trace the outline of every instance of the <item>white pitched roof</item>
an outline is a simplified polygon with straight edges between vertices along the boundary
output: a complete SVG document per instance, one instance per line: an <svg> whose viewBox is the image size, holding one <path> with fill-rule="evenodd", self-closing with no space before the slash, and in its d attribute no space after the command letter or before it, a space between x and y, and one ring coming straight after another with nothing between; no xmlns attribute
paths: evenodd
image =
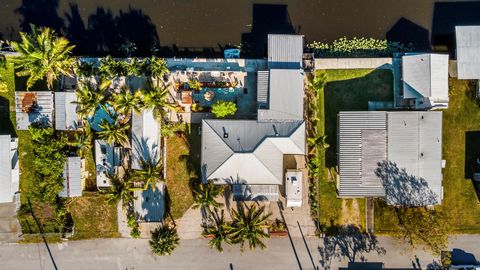
<svg viewBox="0 0 480 270"><path fill-rule="evenodd" d="M19 181L18 158L18 139L12 139L10 135L0 135L0 203L4 203L13 202L13 197L15 193L19 190Z"/></svg>
<svg viewBox="0 0 480 270"><path fill-rule="evenodd" d="M457 69L459 79L480 79L480 26L455 26L456 38L456 47Z"/></svg>
<svg viewBox="0 0 480 270"><path fill-rule="evenodd" d="M79 119L76 112L77 108L77 104L72 103L77 100L76 94L73 92L55 92L55 130L77 130L79 126Z"/></svg>
<svg viewBox="0 0 480 270"><path fill-rule="evenodd" d="M271 34L268 34L268 59L270 68L292 68L297 69L301 68L302 59L303 51L303 35Z"/></svg>
<svg viewBox="0 0 480 270"><path fill-rule="evenodd" d="M63 176L64 178L63 185L63 189L58 196L62 197L77 197L82 196L81 170L81 161L80 157L68 157L65 161Z"/></svg>
<svg viewBox="0 0 480 270"><path fill-rule="evenodd" d="M159 133L160 131L158 121L154 118L152 110L147 109L139 113L134 112L132 115L132 144L131 142L132 150L132 169L141 169L141 160L152 160L153 162L157 162L159 158Z"/></svg>

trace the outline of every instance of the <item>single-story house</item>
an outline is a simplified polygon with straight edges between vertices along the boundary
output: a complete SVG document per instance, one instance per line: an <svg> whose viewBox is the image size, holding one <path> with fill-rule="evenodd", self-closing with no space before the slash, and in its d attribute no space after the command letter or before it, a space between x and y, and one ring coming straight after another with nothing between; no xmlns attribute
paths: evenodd
<svg viewBox="0 0 480 270"><path fill-rule="evenodd" d="M82 196L82 163L80 157L67 157L64 166L64 170L62 176L64 178L63 185L63 190L59 194L60 197L77 197Z"/></svg>
<svg viewBox="0 0 480 270"><path fill-rule="evenodd" d="M15 94L16 130L28 130L30 124L35 123L41 123L45 125L52 126L53 122L54 100L52 92L44 91L24 91L16 91Z"/></svg>
<svg viewBox="0 0 480 270"><path fill-rule="evenodd" d="M0 135L0 203L10 203L14 201L14 197L19 190L19 167L18 144L18 138L13 138L9 135Z"/></svg>
<svg viewBox="0 0 480 270"><path fill-rule="evenodd" d="M133 203L133 207L135 215L139 221L148 222L162 222L165 212L165 184L161 183L157 183L154 191L150 185L147 190L139 189L135 189L134 192L135 199Z"/></svg>
<svg viewBox="0 0 480 270"><path fill-rule="evenodd" d="M158 121L154 117L152 110L147 109L139 113L135 112L132 115L132 140L131 144L132 148L132 169L141 169L141 161L151 160L155 163L158 162L159 156L159 134L160 130Z"/></svg>
<svg viewBox="0 0 480 270"><path fill-rule="evenodd" d="M480 26L455 26L456 44L456 51L457 67L458 79L480 79Z"/></svg>
<svg viewBox="0 0 480 270"><path fill-rule="evenodd" d="M284 185L285 172L288 168L285 164L285 155L305 155L306 149L305 141L306 135L303 114L304 87L301 66L303 47L303 37L288 35L269 35L269 71L258 71L257 91L258 115L257 120L232 120L206 119L202 121L202 141L201 158L202 180L212 179L216 184L232 184L233 200L264 200L277 201L279 194L279 187Z"/></svg>
<svg viewBox="0 0 480 270"><path fill-rule="evenodd" d="M75 92L55 92L55 130L77 130L80 125L80 120L77 114L77 104L73 102L77 101L77 99Z"/></svg>
<svg viewBox="0 0 480 270"><path fill-rule="evenodd" d="M383 197L390 205L435 205L440 204L443 198L442 177L442 112L418 111L387 112L383 111L354 111L350 112L340 112L338 116L338 131L339 197L348 198Z"/></svg>
<svg viewBox="0 0 480 270"><path fill-rule="evenodd" d="M96 172L96 176L97 188L109 187L111 184L108 179L107 174L116 173L117 169L121 164L123 149L122 147L114 147L114 145L106 143L104 140L95 140L95 154Z"/></svg>
<svg viewBox="0 0 480 270"><path fill-rule="evenodd" d="M416 53L410 53L402 56L402 63L403 99L407 100L416 109L437 109L448 108L449 97L448 94L448 55L440 54Z"/></svg>

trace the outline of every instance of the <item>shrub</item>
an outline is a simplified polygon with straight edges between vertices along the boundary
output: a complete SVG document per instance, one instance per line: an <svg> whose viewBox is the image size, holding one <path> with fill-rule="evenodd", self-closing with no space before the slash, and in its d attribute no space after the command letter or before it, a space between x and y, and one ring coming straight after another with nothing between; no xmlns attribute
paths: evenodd
<svg viewBox="0 0 480 270"><path fill-rule="evenodd" d="M399 42L395 42L386 40L380 40L372 38L355 38L351 39L345 37L335 40L331 43L314 42L306 46L313 51L316 57L385 57L390 56L394 53L409 52L413 51L414 47L412 43L405 45Z"/></svg>
<svg viewBox="0 0 480 270"><path fill-rule="evenodd" d="M132 238L139 238L141 234L140 230L139 229L139 225L133 213L127 215L127 226L132 229L131 230L130 234Z"/></svg>
<svg viewBox="0 0 480 270"><path fill-rule="evenodd" d="M234 102L224 101L217 101L216 103L212 105L212 111L213 115L217 118L224 118L229 116L233 116L236 112L237 111L237 107L235 103Z"/></svg>
<svg viewBox="0 0 480 270"><path fill-rule="evenodd" d="M152 238L149 242L151 249L154 254L162 256L166 255L170 255L178 245L180 240L179 239L177 231L175 228L172 228L167 225L162 225L154 230L152 233Z"/></svg>
<svg viewBox="0 0 480 270"><path fill-rule="evenodd" d="M269 227L270 232L285 232L287 229L285 223L281 220L277 218L271 223L270 228Z"/></svg>

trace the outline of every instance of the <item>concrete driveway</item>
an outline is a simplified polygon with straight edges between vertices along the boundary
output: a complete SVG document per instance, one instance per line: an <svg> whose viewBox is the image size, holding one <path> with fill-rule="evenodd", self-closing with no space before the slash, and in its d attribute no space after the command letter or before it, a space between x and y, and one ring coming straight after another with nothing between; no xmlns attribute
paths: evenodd
<svg viewBox="0 0 480 270"><path fill-rule="evenodd" d="M14 242L18 241L18 237L21 233L20 225L16 217L15 207L15 203L1 203L0 206L0 242Z"/></svg>

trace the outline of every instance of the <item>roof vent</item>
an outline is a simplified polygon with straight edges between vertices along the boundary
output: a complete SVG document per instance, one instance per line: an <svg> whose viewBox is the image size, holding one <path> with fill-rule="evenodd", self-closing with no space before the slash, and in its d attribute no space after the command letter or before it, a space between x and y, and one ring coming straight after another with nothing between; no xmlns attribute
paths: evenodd
<svg viewBox="0 0 480 270"><path fill-rule="evenodd" d="M272 125L276 138L277 136L278 138L279 134L277 130L275 125Z"/></svg>
<svg viewBox="0 0 480 270"><path fill-rule="evenodd" d="M222 127L223 133L223 138L225 138L225 139L229 137L229 135L226 131L225 127Z"/></svg>
<svg viewBox="0 0 480 270"><path fill-rule="evenodd" d="M423 152L420 154L422 158L424 156Z"/></svg>

